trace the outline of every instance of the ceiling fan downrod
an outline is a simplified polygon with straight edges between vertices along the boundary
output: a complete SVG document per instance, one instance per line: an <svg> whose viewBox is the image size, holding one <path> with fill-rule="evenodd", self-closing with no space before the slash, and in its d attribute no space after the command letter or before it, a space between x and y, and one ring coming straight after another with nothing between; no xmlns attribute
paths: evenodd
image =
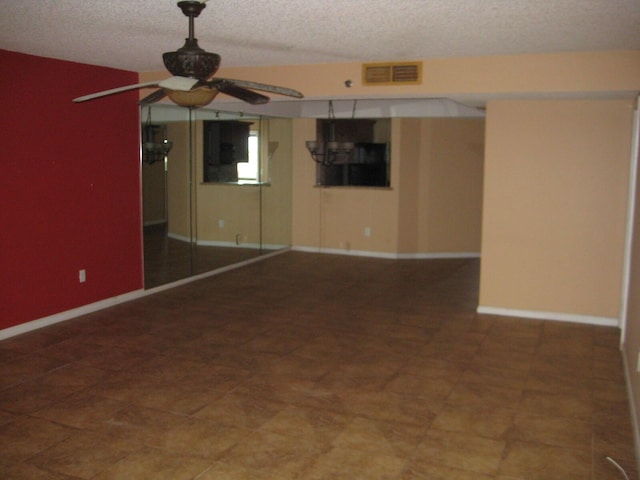
<svg viewBox="0 0 640 480"><path fill-rule="evenodd" d="M194 32L194 20L206 6L202 1L180 1L177 5L182 10L183 14L189 18L189 36L186 40L184 46L173 52L167 52L163 54L163 60L166 68L172 75L177 76L195 78L203 81L211 77L218 70L221 59L218 54L207 52L199 47Z"/></svg>
<svg viewBox="0 0 640 480"><path fill-rule="evenodd" d="M203 9L206 8L206 4L202 2L198 1L181 1L176 5L182 10L183 14L189 18L189 39L195 40L194 36L194 19L199 16Z"/></svg>

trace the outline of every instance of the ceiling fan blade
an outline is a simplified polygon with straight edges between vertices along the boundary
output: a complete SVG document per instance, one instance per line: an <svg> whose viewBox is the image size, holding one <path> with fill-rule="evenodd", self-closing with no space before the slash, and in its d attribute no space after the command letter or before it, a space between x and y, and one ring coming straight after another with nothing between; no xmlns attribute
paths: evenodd
<svg viewBox="0 0 640 480"><path fill-rule="evenodd" d="M263 95L238 85L237 85L231 81L224 79L215 79L207 83L209 86L216 89L225 94L239 99L248 103L255 105L264 104L269 102L269 97Z"/></svg>
<svg viewBox="0 0 640 480"><path fill-rule="evenodd" d="M172 90L179 91L188 91L192 89L199 81L198 79L189 77L173 76L157 82L158 86Z"/></svg>
<svg viewBox="0 0 640 480"><path fill-rule="evenodd" d="M159 81L153 81L129 85L90 94L73 99L74 102L78 103L132 90L136 89L159 86L164 88L168 88L172 90L184 91L188 91L199 81L193 78L173 76Z"/></svg>
<svg viewBox="0 0 640 480"><path fill-rule="evenodd" d="M167 95L165 91L161 88L148 95L139 101L138 104L141 106L146 106L153 103L157 102L163 99Z"/></svg>
<svg viewBox="0 0 640 480"><path fill-rule="evenodd" d="M157 86L159 81L152 81L148 82L124 86L90 94L73 99L73 103L74 102L78 103L119 93L136 89Z"/></svg>
<svg viewBox="0 0 640 480"><path fill-rule="evenodd" d="M218 78L217 80L229 82L241 87L249 88L255 90L263 91L296 98L303 98L303 94L300 92L289 88L277 86L255 82L243 80L222 78Z"/></svg>

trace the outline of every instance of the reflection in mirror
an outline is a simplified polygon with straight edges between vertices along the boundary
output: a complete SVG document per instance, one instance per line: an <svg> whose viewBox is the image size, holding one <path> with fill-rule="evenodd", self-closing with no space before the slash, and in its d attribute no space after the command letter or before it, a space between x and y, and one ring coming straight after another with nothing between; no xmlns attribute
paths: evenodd
<svg viewBox="0 0 640 480"><path fill-rule="evenodd" d="M145 287L150 288L247 260L290 245L291 189L291 122L286 119L267 119L199 109L195 110L157 104L142 110L144 143L171 146L168 155L143 153L142 167L144 232ZM235 129L242 124L241 135Z"/></svg>
<svg viewBox="0 0 640 480"><path fill-rule="evenodd" d="M317 119L316 124L316 141L307 142L307 147L313 160L317 162L316 175L316 184L322 186L349 186L372 187L390 187L390 158L391 124L390 119L351 119L329 120Z"/></svg>

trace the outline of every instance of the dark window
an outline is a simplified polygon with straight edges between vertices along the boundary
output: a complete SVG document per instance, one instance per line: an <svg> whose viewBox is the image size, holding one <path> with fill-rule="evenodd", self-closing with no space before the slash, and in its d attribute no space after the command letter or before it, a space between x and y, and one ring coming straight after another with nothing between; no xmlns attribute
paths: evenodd
<svg viewBox="0 0 640 480"><path fill-rule="evenodd" d="M249 161L249 153L248 146L251 122L234 121L203 121L203 170L204 182L238 182L237 163Z"/></svg>
<svg viewBox="0 0 640 480"><path fill-rule="evenodd" d="M388 120L356 119L342 119L338 120L317 120L317 142L323 146L325 141L351 142L355 145L350 155L340 155L332 164L318 163L316 173L316 184L326 186L376 186L383 187L391 185L389 172L390 144L387 140L388 136ZM382 134L376 131L377 122L385 122Z"/></svg>

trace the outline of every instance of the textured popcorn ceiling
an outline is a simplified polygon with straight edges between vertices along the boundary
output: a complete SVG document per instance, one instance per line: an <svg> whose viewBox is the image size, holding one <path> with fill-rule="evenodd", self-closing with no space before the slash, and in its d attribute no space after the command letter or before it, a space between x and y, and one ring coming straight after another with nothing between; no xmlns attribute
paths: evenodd
<svg viewBox="0 0 640 480"><path fill-rule="evenodd" d="M371 61L412 60L430 57L496 55L547 52L640 49L640 0L210 0L194 26L201 48L221 54L223 66L237 66ZM137 71L163 70L161 52L179 49L188 33L188 20L177 7L175 0L0 0L0 48L37 55Z"/></svg>

